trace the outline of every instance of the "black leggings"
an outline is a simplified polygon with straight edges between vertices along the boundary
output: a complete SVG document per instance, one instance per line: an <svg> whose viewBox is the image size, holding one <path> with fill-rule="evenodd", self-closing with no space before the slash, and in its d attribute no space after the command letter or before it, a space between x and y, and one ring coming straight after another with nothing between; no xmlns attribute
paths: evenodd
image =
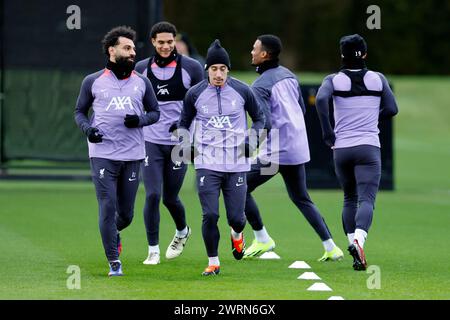
<svg viewBox="0 0 450 320"><path fill-rule="evenodd" d="M354 232L356 228L361 229L368 232L372 221L375 201L379 186L381 174L381 157L380 148L369 145L362 145L353 147L334 149L334 153L335 171L344 192L344 200L342 214L342 221L345 234Z"/></svg>
<svg viewBox="0 0 450 320"><path fill-rule="evenodd" d="M159 244L160 210L160 198L168 210L176 226L176 229L180 231L186 227L186 220L185 209L179 197L179 192L182 186L187 169L187 164L182 162L174 163L171 159L171 152L174 146L170 145L160 145L145 141L146 153L146 158L142 165L143 179L146 193L144 209L144 222L147 236L148 244L154 246Z"/></svg>
<svg viewBox="0 0 450 320"><path fill-rule="evenodd" d="M331 234L323 218L315 205L310 198L307 190L305 168L303 163L298 165L279 165L279 171L282 176L285 183L288 194L291 200L302 213L309 223L314 229L323 242L331 238ZM262 175L261 172L262 165L259 163L251 167L251 171L247 173L247 181L248 187L246 201L245 213L248 221L252 228L257 231L263 229L263 224L260 212L254 199L251 194L252 191L272 178L276 173L269 175Z"/></svg>
<svg viewBox="0 0 450 320"><path fill-rule="evenodd" d="M108 261L118 260L119 256L117 245L117 233L127 227L132 221L134 214L134 209L135 199L139 184L139 177L140 161L118 161L99 158L90 158L92 180L95 186L99 209L99 227L103 245Z"/></svg>
<svg viewBox="0 0 450 320"><path fill-rule="evenodd" d="M213 257L218 256L218 249L220 237L219 227L217 226L219 218L219 199L220 193L222 190L225 206L228 225L237 233L242 232L245 227L246 222L244 212L246 189L247 191L246 178L246 172L219 172L206 169L197 169L196 172L198 192L203 214L202 223L202 233L208 257Z"/></svg>

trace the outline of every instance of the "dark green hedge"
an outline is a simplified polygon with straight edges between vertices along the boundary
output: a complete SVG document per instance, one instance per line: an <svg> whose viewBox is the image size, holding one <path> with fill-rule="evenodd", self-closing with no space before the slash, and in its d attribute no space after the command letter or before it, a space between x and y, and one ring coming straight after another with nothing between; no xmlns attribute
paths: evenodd
<svg viewBox="0 0 450 320"><path fill-rule="evenodd" d="M369 51L368 60L370 67L387 73L406 74L450 74L450 0L424 0L420 1L404 0L377 1L347 0L336 1L328 0L309 1L267 0L243 0L221 1L199 0L177 0L164 2L164 18L175 23L180 31L186 31L194 41L199 51L204 55L213 38L219 38L230 53L233 67L242 70L249 69L251 47L257 35L265 33L273 33L281 36L285 48L281 59L284 64L299 71L304 70L328 72L339 67L338 40L344 34L359 33L367 39ZM368 5L377 4L381 10L381 30L370 30L365 26L369 16L366 12Z"/></svg>

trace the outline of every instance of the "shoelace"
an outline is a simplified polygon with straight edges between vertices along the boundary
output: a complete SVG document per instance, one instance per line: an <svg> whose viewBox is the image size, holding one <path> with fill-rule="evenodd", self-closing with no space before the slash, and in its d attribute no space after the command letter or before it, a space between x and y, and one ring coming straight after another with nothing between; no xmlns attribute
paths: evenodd
<svg viewBox="0 0 450 320"><path fill-rule="evenodd" d="M177 250L177 247L182 238L176 237L175 238L173 241L173 243L171 247L171 248L175 250L176 248Z"/></svg>
<svg viewBox="0 0 450 320"><path fill-rule="evenodd" d="M111 266L112 271L116 272L117 271L119 270L120 264L118 263L112 263Z"/></svg>

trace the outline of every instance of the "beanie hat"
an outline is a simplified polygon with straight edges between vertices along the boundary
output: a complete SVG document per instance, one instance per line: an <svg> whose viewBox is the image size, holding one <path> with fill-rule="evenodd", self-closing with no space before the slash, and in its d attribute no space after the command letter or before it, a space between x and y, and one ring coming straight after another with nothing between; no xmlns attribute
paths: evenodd
<svg viewBox="0 0 450 320"><path fill-rule="evenodd" d="M350 35L344 36L340 39L340 47L341 55L346 59L361 59L367 51L367 45L365 41L361 36L357 34Z"/></svg>
<svg viewBox="0 0 450 320"><path fill-rule="evenodd" d="M207 52L205 67L205 71L206 70L212 65L217 64L223 64L227 66L229 70L231 66L229 56L226 50L221 46L220 42L217 38L210 46Z"/></svg>

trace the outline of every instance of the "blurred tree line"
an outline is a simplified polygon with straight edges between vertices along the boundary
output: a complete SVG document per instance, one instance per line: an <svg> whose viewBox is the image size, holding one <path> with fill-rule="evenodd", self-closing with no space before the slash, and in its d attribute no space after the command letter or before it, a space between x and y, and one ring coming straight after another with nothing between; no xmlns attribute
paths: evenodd
<svg viewBox="0 0 450 320"><path fill-rule="evenodd" d="M209 44L218 37L231 56L232 68L239 70L250 70L250 52L256 36L267 33L277 34L282 40L284 49L280 58L283 64L295 70L327 72L338 69L340 65L339 50L339 40L342 35L358 33L364 37L368 44L368 67L382 72L398 74L450 74L450 0L425 0L421 1L403 0L378 0L374 1L356 0L343 0L339 1L327 0L306 1L280 0L227 0L221 1L199 0L166 0L164 4L164 18L177 26L178 30L187 33L201 54L205 56ZM381 11L381 29L368 30L366 23L371 14L366 12L369 5L378 5Z"/></svg>

